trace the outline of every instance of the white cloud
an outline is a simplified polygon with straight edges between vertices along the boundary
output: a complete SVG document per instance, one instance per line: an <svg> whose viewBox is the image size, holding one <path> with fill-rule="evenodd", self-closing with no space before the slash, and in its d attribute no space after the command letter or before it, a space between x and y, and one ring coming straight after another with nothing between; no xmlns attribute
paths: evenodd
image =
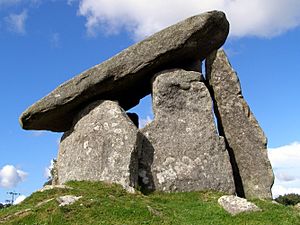
<svg viewBox="0 0 300 225"><path fill-rule="evenodd" d="M300 168L300 143L298 142L294 142L294 143L276 148L269 148L269 157L275 169L280 168L288 168L295 167Z"/></svg>
<svg viewBox="0 0 300 225"><path fill-rule="evenodd" d="M295 177L291 175L286 172L277 172L276 177L278 180L286 182L292 181L297 179Z"/></svg>
<svg viewBox="0 0 300 225"><path fill-rule="evenodd" d="M287 187L282 185L277 185L279 184L275 185L274 185L273 189L272 187L273 198L277 198L280 195L284 195L290 193L300 194L300 188Z"/></svg>
<svg viewBox="0 0 300 225"><path fill-rule="evenodd" d="M44 177L47 179L51 177L52 177L51 172L52 168L53 170L54 165L54 161L53 159L50 161L50 165L49 166L45 168L44 173Z"/></svg>
<svg viewBox="0 0 300 225"><path fill-rule="evenodd" d="M26 199L26 196L25 195L21 195L19 196L15 199L15 200L13 204L16 205L20 203Z"/></svg>
<svg viewBox="0 0 300 225"><path fill-rule="evenodd" d="M35 131L31 131L32 136L37 137L44 136L46 133L47 132L42 130L39 130Z"/></svg>
<svg viewBox="0 0 300 225"><path fill-rule="evenodd" d="M139 120L139 128L141 128L145 127L148 123L152 122L152 120L150 116L147 116L144 120L143 118Z"/></svg>
<svg viewBox="0 0 300 225"><path fill-rule="evenodd" d="M28 17L27 12L27 10L23 10L20 14L11 14L5 18L5 21L7 25L9 31L20 34L25 34L26 32L25 27L25 23Z"/></svg>
<svg viewBox="0 0 300 225"><path fill-rule="evenodd" d="M17 4L21 2L21 0L0 0L0 7L3 6L9 6Z"/></svg>
<svg viewBox="0 0 300 225"><path fill-rule="evenodd" d="M16 168L12 165L5 165L0 171L0 187L7 188L12 188L17 186L17 184L23 181L24 181L28 174L25 172Z"/></svg>
<svg viewBox="0 0 300 225"><path fill-rule="evenodd" d="M276 148L272 148L268 149L268 153L270 161L272 165L275 176L275 182L272 189L273 197L277 197L279 195L283 195L289 193L296 193L300 194L300 143L295 141L294 143Z"/></svg>
<svg viewBox="0 0 300 225"><path fill-rule="evenodd" d="M90 35L95 35L100 29L104 29L108 33L114 33L119 32L122 28L132 32L135 39L141 39L163 28L179 21L187 17L207 11L217 9L225 12L231 25L231 36L235 36L239 37L246 36L272 37L300 25L300 0L204 0L154 0L150 1L146 0L80 0L79 10L78 14L86 17L87 21L86 24L87 30Z"/></svg>

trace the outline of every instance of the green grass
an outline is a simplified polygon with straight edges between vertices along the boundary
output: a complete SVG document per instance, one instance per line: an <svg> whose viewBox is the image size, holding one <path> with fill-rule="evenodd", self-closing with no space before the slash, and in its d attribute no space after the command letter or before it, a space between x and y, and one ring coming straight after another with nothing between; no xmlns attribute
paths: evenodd
<svg viewBox="0 0 300 225"><path fill-rule="evenodd" d="M19 205L0 210L0 224L29 225L42 225L46 224L63 225L71 225L82 224L86 225L109 224L131 225L156 224L189 225L203 224L224 225L222 224L235 225L239 224L248 225L283 225L288 224L295 225L300 224L300 211L290 206L276 205L269 201L253 200L262 210L261 212L247 213L240 214L236 216L231 216L218 205L217 200L223 194L214 192L167 193L154 193L146 196L141 194L130 194L125 192L122 188L117 185L110 185L99 182L71 182L66 184L74 189L58 189L41 192L36 192ZM60 207L55 199L56 197L69 194L83 197L72 205ZM37 206L38 203L52 198L54 199L41 206ZM31 210L23 212L27 209Z"/></svg>

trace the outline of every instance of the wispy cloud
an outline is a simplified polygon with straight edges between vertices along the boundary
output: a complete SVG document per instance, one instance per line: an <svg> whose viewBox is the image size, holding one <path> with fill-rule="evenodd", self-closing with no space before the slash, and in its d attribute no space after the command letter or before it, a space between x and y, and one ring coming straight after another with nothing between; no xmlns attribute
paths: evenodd
<svg viewBox="0 0 300 225"><path fill-rule="evenodd" d="M61 43L60 36L60 34L56 32L54 33L52 33L50 38L51 46L54 48L59 48Z"/></svg>
<svg viewBox="0 0 300 225"><path fill-rule="evenodd" d="M0 0L0 7L6 7L22 5L32 5L30 6L38 5L40 4L42 0Z"/></svg>
<svg viewBox="0 0 300 225"><path fill-rule="evenodd" d="M153 118L152 120L151 116L146 116L146 118L141 118L139 121L139 128L143 128L144 127L151 122L152 122Z"/></svg>
<svg viewBox="0 0 300 225"><path fill-rule="evenodd" d="M9 6L17 4L21 2L21 0L0 0L0 7L3 6L1 7L5 6Z"/></svg>
<svg viewBox="0 0 300 225"><path fill-rule="evenodd" d="M24 181L28 174L27 173L23 171L18 169L12 165L5 165L0 171L0 187L7 188L12 188L18 186L16 185L23 181Z"/></svg>
<svg viewBox="0 0 300 225"><path fill-rule="evenodd" d="M5 17L4 21L5 20L8 30L14 33L20 34L23 35L26 33L25 24L28 17L27 10L23 10L20 14L13 14L13 13L6 17Z"/></svg>
<svg viewBox="0 0 300 225"><path fill-rule="evenodd" d="M285 194L290 193L296 193L300 194L300 163L299 165L300 159L300 142L294 142L294 143L276 148L270 148L268 151L269 158L271 162L275 176L275 182L272 191L274 197Z"/></svg>
<svg viewBox="0 0 300 225"><path fill-rule="evenodd" d="M44 136L46 133L46 131L38 130L36 131L31 131L32 136L37 137Z"/></svg>
<svg viewBox="0 0 300 225"><path fill-rule="evenodd" d="M67 4L71 6L71 4L72 6L74 2L79 1L77 0L67 0Z"/></svg>
<svg viewBox="0 0 300 225"><path fill-rule="evenodd" d="M122 29L126 29L133 33L135 39L141 39L163 28L187 17L207 11L217 9L225 12L231 24L231 30L230 35L238 37L249 36L270 37L275 36L300 25L300 0L213 0L163 0L153 0L150 2L147 0L141 0L137 1L131 0L80 0L79 10L79 14L87 18L86 27L89 34L94 35L100 30L104 28L108 33L116 33Z"/></svg>
<svg viewBox="0 0 300 225"><path fill-rule="evenodd" d="M296 177L291 175L286 172L277 172L276 174L276 178L280 181L287 182L296 180Z"/></svg>

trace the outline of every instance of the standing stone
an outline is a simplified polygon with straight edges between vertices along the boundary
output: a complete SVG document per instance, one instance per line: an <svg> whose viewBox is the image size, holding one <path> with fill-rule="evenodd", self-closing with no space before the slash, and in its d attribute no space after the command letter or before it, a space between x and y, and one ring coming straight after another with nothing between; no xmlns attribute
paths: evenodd
<svg viewBox="0 0 300 225"><path fill-rule="evenodd" d="M236 185L244 188L240 194L248 198L271 198L271 188L273 184L274 178L271 166L267 154L267 140L263 132L242 95L241 89L238 77L236 73L231 66L224 51L221 50L210 55L206 61L206 76L212 93L214 98L215 110L217 116L220 134L224 135L231 153L231 160L235 162L237 167L234 172L235 176Z"/></svg>
<svg viewBox="0 0 300 225"><path fill-rule="evenodd" d="M61 140L57 164L58 174L58 182L61 184L71 180L81 180L104 181L121 184L127 191L134 191L133 189L137 184L138 164L137 160L138 150L138 131L136 127L123 110L116 102L105 100L107 101L98 101L89 105L80 112L75 119L72 127L69 131L65 132Z"/></svg>
<svg viewBox="0 0 300 225"><path fill-rule="evenodd" d="M186 71L179 69L175 69L162 72L156 75L153 82L153 107L155 119L140 131L145 135L142 146L142 152L140 157L139 174L143 189L150 190L156 190L169 192L176 191L215 190L230 193L235 192L232 174L232 170L223 138L218 135L214 123L212 109L212 102L210 94L202 80L202 75L197 72Z"/></svg>

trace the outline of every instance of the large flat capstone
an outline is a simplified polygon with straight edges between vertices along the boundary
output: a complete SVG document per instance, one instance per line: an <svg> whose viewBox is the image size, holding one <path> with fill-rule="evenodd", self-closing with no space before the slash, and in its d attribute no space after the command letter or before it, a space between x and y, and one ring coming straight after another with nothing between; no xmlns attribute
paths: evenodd
<svg viewBox="0 0 300 225"><path fill-rule="evenodd" d="M243 97L239 80L236 73L231 66L227 57L222 49L211 54L206 61L206 77L214 97L215 107L215 112L218 119L219 131L226 139L228 143L228 147L232 152L232 160L236 162L236 166L235 177L240 175L240 184L236 183L236 185L240 185L246 198L272 198L271 189L274 179L271 165L268 158L266 146L268 141L262 130Z"/></svg>
<svg viewBox="0 0 300 225"><path fill-rule="evenodd" d="M74 123L70 130L64 133L61 141L57 163L58 179L58 183L61 184L71 180L82 180L103 181L120 184L129 191L133 191L137 184L138 164L138 153L139 141L137 128L126 114L124 110L119 107L118 102L108 101L97 101L89 105L78 114L74 120Z"/></svg>
<svg viewBox="0 0 300 225"><path fill-rule="evenodd" d="M156 76L153 83L153 109L155 116L154 120L141 130L144 136L139 163L139 175L143 188L149 191L156 190L171 192L176 191L184 191L215 190L233 194L235 191L231 166L228 153L226 150L223 138L218 135L214 122L212 108L212 99L200 73L191 71L187 71L180 69L163 71Z"/></svg>
<svg viewBox="0 0 300 225"><path fill-rule="evenodd" d="M138 104L140 99L150 93L151 89L150 80L152 75L164 69L173 67L190 68L192 64L203 59L214 50L219 48L225 42L229 29L229 24L223 12L213 11L188 18L155 34L141 42L130 47L108 60L86 71L61 85L39 101L27 109L20 117L20 124L25 129L60 131L66 131L70 129L74 117L80 109L91 102L101 99L117 100L121 106L126 110Z"/></svg>

